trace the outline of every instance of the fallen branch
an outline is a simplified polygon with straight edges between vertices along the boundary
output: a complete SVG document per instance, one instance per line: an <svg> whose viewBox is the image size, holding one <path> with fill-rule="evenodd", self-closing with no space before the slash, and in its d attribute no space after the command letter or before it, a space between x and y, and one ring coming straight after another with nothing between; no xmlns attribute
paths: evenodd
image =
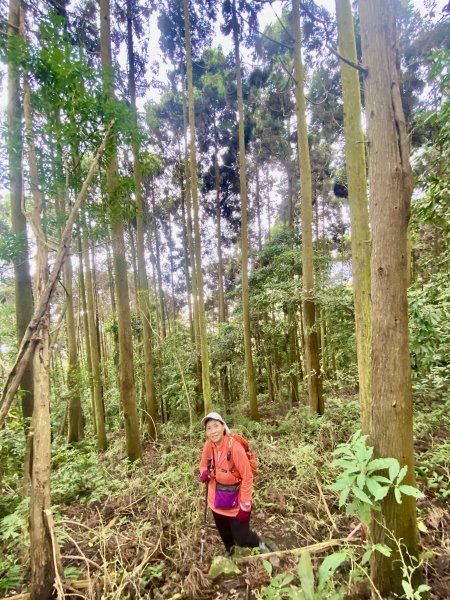
<svg viewBox="0 0 450 600"><path fill-rule="evenodd" d="M317 476L315 478L316 483L320 496L321 499L323 503L328 516L332 524L333 529L336 531L338 529L330 511L324 495L323 492L322 487L319 480Z"/></svg>
<svg viewBox="0 0 450 600"><path fill-rule="evenodd" d="M345 538L340 538L303 547L285 550L271 552L263 554L253 555L232 559L237 563L246 562L250 560L259 559L267 559L274 556L281 557L279 556L298 555L305 553L313 554L332 547L339 546L343 544L348 544L348 540Z"/></svg>
<svg viewBox="0 0 450 600"><path fill-rule="evenodd" d="M71 238L72 230L80 209L87 195L88 190L100 159L104 151L114 123L112 120L100 145L81 189L77 197L62 234L60 243L53 267L43 291L36 306L31 320L28 325L22 340L16 360L6 380L0 401L0 429L3 425L25 370L33 353L39 338L39 331L42 319L45 314L56 288L64 261L69 251Z"/></svg>

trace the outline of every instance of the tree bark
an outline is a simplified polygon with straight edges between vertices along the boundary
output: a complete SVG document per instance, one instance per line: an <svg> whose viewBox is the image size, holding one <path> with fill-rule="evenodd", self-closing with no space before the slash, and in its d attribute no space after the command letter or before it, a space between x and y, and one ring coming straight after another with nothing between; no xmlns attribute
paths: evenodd
<svg viewBox="0 0 450 600"><path fill-rule="evenodd" d="M64 265L64 286L66 290L66 324L67 330L68 364L67 381L69 396L68 433L68 443L79 442L83 437L83 419L80 392L80 372L77 345L72 290L72 279L73 273L72 268L71 257L68 256Z"/></svg>
<svg viewBox="0 0 450 600"><path fill-rule="evenodd" d="M246 161L245 148L244 121L244 110L239 41L239 28L236 11L236 2L233 0L232 7L232 25L236 71L239 137L239 172L241 207L241 265L242 305L243 319L245 360L247 380L247 390L250 408L250 415L253 420L259 421L259 414L255 376L252 352L249 299L248 264L249 245L248 238L248 223Z"/></svg>
<svg viewBox="0 0 450 600"><path fill-rule="evenodd" d="M207 336L207 328L204 297L204 289L201 254L201 243L199 219L198 185L197 170L195 123L195 113L192 68L192 61L189 14L189 5L188 0L183 0L186 53L186 66L188 90L188 110L190 134L190 185L192 196L194 228L194 243L198 301L198 312L200 335L200 346L202 365L202 389L205 414L211 411L212 407L210 383L209 354Z"/></svg>
<svg viewBox="0 0 450 600"><path fill-rule="evenodd" d="M141 456L141 447L134 378L133 347L129 298L128 274L124 238L124 225L120 212L120 204L118 178L117 150L114 146L109 157L106 175L107 182L108 200L116 292L119 341L119 388L125 423L127 454L130 461L140 460ZM114 94L113 84L111 76L112 66L110 20L110 5L109 0L100 0L100 41L105 93L112 98Z"/></svg>
<svg viewBox="0 0 450 600"><path fill-rule="evenodd" d="M86 363L87 375L91 398L91 406L93 426L93 429L95 436L97 432L96 427L95 412L94 393L92 367L91 349L90 344L89 332L88 315L86 289L83 263L82 240L80 235L78 241L78 251L79 263L78 261L79 274L80 292L83 323L85 350L86 348Z"/></svg>
<svg viewBox="0 0 450 600"><path fill-rule="evenodd" d="M150 304L148 281L145 262L144 219L144 203L142 191L142 178L139 154L140 149L138 140L134 137L132 142L133 162L133 171L136 197L137 245L138 279L138 304L143 324L144 377L146 400L146 418L148 435L151 440L156 440L157 401L155 388ZM138 122L137 118L135 72L135 60L133 44L132 9L131 0L127 0L127 42L129 73L129 85L130 101L133 114L134 124L137 130Z"/></svg>
<svg viewBox="0 0 450 600"><path fill-rule="evenodd" d="M414 466L411 377L408 332L407 283L407 230L413 186L413 176L409 161L409 142L401 99L398 44L393 0L381 3L376 0L359 0L363 61L368 73L365 82L365 92L369 150L370 214L372 233L371 273L372 321L372 405L370 429L370 439L377 457L393 457L409 468L403 483L415 485ZM397 503L392 493L382 501L382 512L373 514L372 536L374 543L385 543L393 549L390 559L377 552L372 557L372 579L381 596L402 595L402 563L399 558L397 545L391 539L392 534L401 541L404 561L409 565L410 557L418 559L418 544L415 499L409 496L403 497L402 505ZM421 578L417 571L415 579Z"/></svg>
<svg viewBox="0 0 450 600"><path fill-rule="evenodd" d="M370 291L370 242L364 133L362 128L359 72L341 60L340 65L343 92L344 114L344 124L347 176L351 223L352 269L353 290L355 313L356 336L362 432L367 435L369 431L371 396L371 314ZM350 0L336 0L336 13L338 29L339 54L354 64L358 63L352 11Z"/></svg>
<svg viewBox="0 0 450 600"><path fill-rule="evenodd" d="M82 241L84 264L84 269L87 305L88 335L92 368L93 402L93 414L97 439L97 446L100 451L106 450L107 444L102 387L102 378L100 366L100 360L98 338L95 317L94 292L92 278L92 274L89 256L89 248L86 231L84 232Z"/></svg>
<svg viewBox="0 0 450 600"><path fill-rule="evenodd" d="M39 320L39 327L35 342L33 360L33 385L35 393L32 423L33 448L31 474L30 517L30 542L31 588L30 596L32 600L40 600L50 595L55 575L50 534L45 522L44 511L49 510L51 505L50 488L51 448L49 367L50 347L49 325L50 319L49 301L47 302ZM30 224L35 234L37 251L34 290L38 306L45 293L48 267L48 248L45 232L41 221L44 204L44 197L39 186L38 169L31 109L31 91L25 75L24 82L24 108L30 175L30 187L33 199L33 207L30 219Z"/></svg>
<svg viewBox="0 0 450 600"><path fill-rule="evenodd" d="M323 415L324 409L318 333L316 329L316 310L314 298L314 278L312 232L312 192L311 173L304 90L304 69L301 54L301 41L299 0L292 0L293 15L294 58L297 131L300 173L302 229L303 308L306 364L306 376L308 380L308 387L310 407L311 411Z"/></svg>
<svg viewBox="0 0 450 600"><path fill-rule="evenodd" d="M20 250L14 257L14 275L16 318L16 333L19 345L33 314L33 296L29 262L26 220L22 210L22 174L23 170L22 161L23 144L22 135L22 122L23 110L20 95L20 67L9 57L8 64L7 144L8 155L10 186L11 228L14 235L21 241ZM20 386L23 393L21 397L22 407L22 413L25 418L31 418L33 411L33 381L32 362L30 361L22 376ZM8 44L21 35L19 31L21 7L20 0L10 0L8 23ZM28 469L24 471L26 478Z"/></svg>

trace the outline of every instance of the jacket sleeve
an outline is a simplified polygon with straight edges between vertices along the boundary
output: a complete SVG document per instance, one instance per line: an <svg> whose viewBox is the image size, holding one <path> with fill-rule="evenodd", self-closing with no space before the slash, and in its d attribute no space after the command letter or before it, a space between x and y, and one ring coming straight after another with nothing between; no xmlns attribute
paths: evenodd
<svg viewBox="0 0 450 600"><path fill-rule="evenodd" d="M207 469L207 464L208 458L211 458L210 445L209 441L206 441L204 444L201 457L199 468L200 474L204 472L203 471Z"/></svg>
<svg viewBox="0 0 450 600"><path fill-rule="evenodd" d="M253 474L245 451L241 444L235 441L234 441L232 446L233 458L236 468L240 475L241 479L239 502L244 510L250 510L252 499L253 478Z"/></svg>

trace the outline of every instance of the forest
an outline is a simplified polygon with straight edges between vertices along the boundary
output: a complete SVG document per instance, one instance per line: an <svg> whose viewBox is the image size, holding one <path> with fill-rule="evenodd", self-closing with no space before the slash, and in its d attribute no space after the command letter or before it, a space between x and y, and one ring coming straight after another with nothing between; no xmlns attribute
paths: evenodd
<svg viewBox="0 0 450 600"><path fill-rule="evenodd" d="M450 594L450 2L437 0L0 0L0 87L2 91L0 161L0 597L21 599L298 600L393 598L446 600ZM251 508L252 527L265 543L266 555L241 546L227 558L206 503L209 481L201 485L199 466L205 435L202 417L219 411L232 431L244 436L257 460Z"/></svg>

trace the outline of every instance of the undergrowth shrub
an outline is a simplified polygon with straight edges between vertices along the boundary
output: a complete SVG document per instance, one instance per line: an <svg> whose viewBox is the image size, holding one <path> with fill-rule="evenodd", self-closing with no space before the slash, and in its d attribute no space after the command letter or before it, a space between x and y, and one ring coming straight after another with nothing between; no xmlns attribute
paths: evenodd
<svg viewBox="0 0 450 600"><path fill-rule="evenodd" d="M104 469L99 459L94 442L85 441L69 446L61 446L54 448L52 459L53 472L52 477L52 499L55 504L68 504L74 501L85 503L99 502L104 496L116 491L125 485L125 481L117 479Z"/></svg>

